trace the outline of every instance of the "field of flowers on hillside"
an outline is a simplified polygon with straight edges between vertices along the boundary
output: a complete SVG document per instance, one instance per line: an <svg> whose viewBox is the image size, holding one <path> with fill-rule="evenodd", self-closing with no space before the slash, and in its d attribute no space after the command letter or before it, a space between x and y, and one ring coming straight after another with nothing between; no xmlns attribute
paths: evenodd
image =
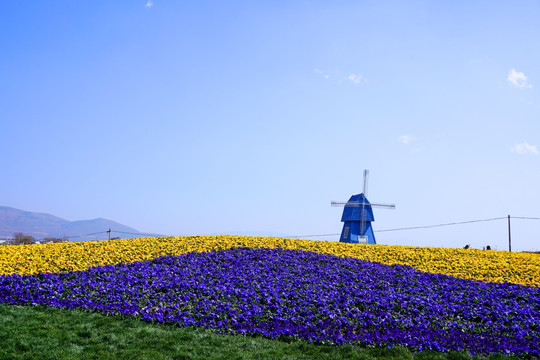
<svg viewBox="0 0 540 360"><path fill-rule="evenodd" d="M346 257L350 257L390 265L395 264L408 265L425 272L450 275L462 278L487 282L509 282L522 285L540 287L540 255L536 254L468 249L374 245L363 245L334 242L262 237L224 236L200 236L178 237L146 238L93 242L61 243L37 245L0 246L0 275L20 274L22 275L49 272L65 272L83 270L93 266L108 265L148 260L167 255L178 255L186 253L228 249L235 247L274 248L303 250Z"/></svg>
<svg viewBox="0 0 540 360"><path fill-rule="evenodd" d="M335 344L347 343L386 346L404 345L414 350L466 350L472 353L507 353L540 355L540 255L533 254L451 249L372 245L359 245L288 239L226 236L210 237L197 237L145 239L0 247L0 303L86 309L109 314L137 316L146 321L174 323L180 326L203 326L223 333L265 336L280 339L304 339L313 342Z"/></svg>

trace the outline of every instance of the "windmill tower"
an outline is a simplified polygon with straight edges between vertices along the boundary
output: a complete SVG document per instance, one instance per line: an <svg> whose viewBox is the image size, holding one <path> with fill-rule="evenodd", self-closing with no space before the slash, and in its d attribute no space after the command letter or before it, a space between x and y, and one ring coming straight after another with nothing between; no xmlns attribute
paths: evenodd
<svg viewBox="0 0 540 360"><path fill-rule="evenodd" d="M368 170L364 170L363 178L363 193L351 196L347 202L340 202L332 201L330 205L335 206L344 207L344 209L341 220L344 224L340 238L340 242L367 244L376 244L375 238L372 227L371 222L374 221L373 207L391 209L395 209L395 204L370 203L367 199Z"/></svg>

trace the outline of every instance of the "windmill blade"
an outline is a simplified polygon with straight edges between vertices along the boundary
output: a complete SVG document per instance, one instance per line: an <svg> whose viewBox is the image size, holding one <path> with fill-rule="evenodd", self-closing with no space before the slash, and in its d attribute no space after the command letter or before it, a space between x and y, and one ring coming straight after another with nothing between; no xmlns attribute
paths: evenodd
<svg viewBox="0 0 540 360"><path fill-rule="evenodd" d="M395 209L395 204L372 203L361 202L355 201L344 202L336 201L332 201L330 206L339 207L345 207L343 206L351 207L359 207L363 206L370 207L368 206L379 208L386 208Z"/></svg>
<svg viewBox="0 0 540 360"><path fill-rule="evenodd" d="M369 172L368 170L364 170L363 175L363 179L364 183L363 184L363 193L365 197L367 197L368 183L368 178Z"/></svg>
<svg viewBox="0 0 540 360"><path fill-rule="evenodd" d="M391 204L375 203L371 203L367 205L370 206L378 208L382 208L395 209L396 207L396 205L395 204Z"/></svg>
<svg viewBox="0 0 540 360"><path fill-rule="evenodd" d="M360 211L361 211L360 224L360 232L359 236L364 236L365 227L366 219L366 204L362 204Z"/></svg>
<svg viewBox="0 0 540 360"><path fill-rule="evenodd" d="M336 207L342 207L347 206L345 205L351 206L347 204L354 203L352 202L348 202L336 201L332 201L331 204L331 206ZM354 202L355 203L360 203L358 202Z"/></svg>

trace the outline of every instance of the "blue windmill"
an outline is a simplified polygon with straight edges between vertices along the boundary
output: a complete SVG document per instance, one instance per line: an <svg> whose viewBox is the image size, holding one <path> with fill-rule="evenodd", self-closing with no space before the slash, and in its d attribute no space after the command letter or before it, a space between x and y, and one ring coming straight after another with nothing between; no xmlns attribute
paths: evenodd
<svg viewBox="0 0 540 360"><path fill-rule="evenodd" d="M351 196L348 202L340 202L332 201L330 205L344 207L344 209L341 221L344 222L343 229L340 238L340 242L367 244L376 244L375 238L372 227L371 222L374 221L374 217L372 207L380 208L395 209L395 204L390 204L370 203L367 199L368 170L364 170L364 176L363 193Z"/></svg>

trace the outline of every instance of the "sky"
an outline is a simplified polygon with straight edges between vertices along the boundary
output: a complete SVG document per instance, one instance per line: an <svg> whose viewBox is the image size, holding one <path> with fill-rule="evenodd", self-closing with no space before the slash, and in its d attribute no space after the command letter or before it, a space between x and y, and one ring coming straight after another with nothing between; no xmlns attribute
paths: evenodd
<svg viewBox="0 0 540 360"><path fill-rule="evenodd" d="M508 215L517 218L511 220L512 251L540 250L540 15L540 1L255 1L57 1L49 2L2 2L0 16L0 205L49 214L73 221L105 217L145 232L173 235L234 234L299 237L336 242L342 229L341 208L330 207L331 200L344 201L363 190L363 169L369 169L368 200L396 205L395 210L375 209L374 231L378 244L424 246L508 249ZM496 218L497 220L418 229L383 231Z"/></svg>

